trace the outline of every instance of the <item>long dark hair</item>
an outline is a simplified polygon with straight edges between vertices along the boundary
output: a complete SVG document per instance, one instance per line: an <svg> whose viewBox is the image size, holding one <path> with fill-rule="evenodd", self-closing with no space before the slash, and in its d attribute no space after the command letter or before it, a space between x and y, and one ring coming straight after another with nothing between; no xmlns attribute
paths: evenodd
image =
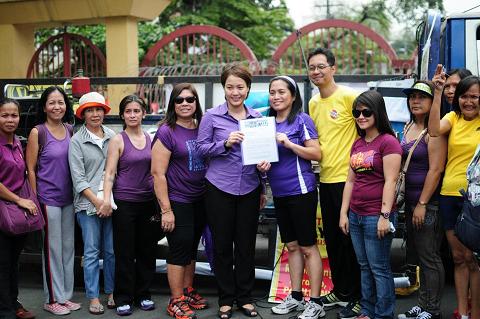
<svg viewBox="0 0 480 319"><path fill-rule="evenodd" d="M471 86L472 86L476 84L480 85L480 78L477 76L472 75L466 77L459 82L456 88L452 104L452 109L457 115L459 118L461 115L461 110L459 104L459 97L469 90Z"/></svg>
<svg viewBox="0 0 480 319"><path fill-rule="evenodd" d="M435 94L435 88L433 82L429 81L422 80L418 80L413 84L412 88L418 83L422 83L428 85L430 88L432 93ZM410 95L408 95L407 98L407 102L408 110L410 114L410 122L415 122L415 117L411 111L409 101ZM425 117L424 122L424 126L425 128L428 127L429 113L430 112L428 112ZM431 105L433 102L433 97L425 93L422 93L422 91L417 91L431 99Z"/></svg>
<svg viewBox="0 0 480 319"><path fill-rule="evenodd" d="M66 111L62 119L62 123L72 122L74 115L73 109L70 101L68 96L62 88L57 86L50 86L43 92L37 105L36 116L36 124L42 124L46 122L47 118L46 112L43 110L46 106L49 95L54 92L57 91L62 94L66 107Z"/></svg>
<svg viewBox="0 0 480 319"><path fill-rule="evenodd" d="M384 99L380 93L374 90L370 90L362 93L354 100L352 109L356 109L360 104L370 109L373 113L375 121L375 126L380 134L389 134L395 137L395 134L390 124L386 110L385 103ZM365 137L366 133L365 130L360 129L357 123L355 123L356 128L357 132L361 137Z"/></svg>
<svg viewBox="0 0 480 319"><path fill-rule="evenodd" d="M287 87L291 94L294 98L290 112L287 118L287 121L290 125L294 121L296 117L303 109L303 104L302 99L299 93L299 88L297 84L289 76L288 78L283 76L278 76L271 79L269 85L269 91L271 86L272 82L280 80L287 84ZM270 106L268 112L268 116L272 116L277 117L277 112Z"/></svg>
<svg viewBox="0 0 480 319"><path fill-rule="evenodd" d="M147 106L144 100L139 97L135 95L126 95L121 101L119 107L119 114L121 119L123 123L123 129L126 129L126 126L124 118L124 114L126 107L129 103L135 102L139 104L144 112L146 112L147 108Z"/></svg>
<svg viewBox="0 0 480 319"><path fill-rule="evenodd" d="M188 90L195 96L196 109L193 117L196 121L198 126L201 120L203 114L200 103L198 94L195 88L192 84L188 83L179 83L174 86L168 102L167 111L165 116L163 120L159 124L159 126L166 124L171 128L175 128L177 119L177 116L175 110L175 99L181 94L183 90Z"/></svg>

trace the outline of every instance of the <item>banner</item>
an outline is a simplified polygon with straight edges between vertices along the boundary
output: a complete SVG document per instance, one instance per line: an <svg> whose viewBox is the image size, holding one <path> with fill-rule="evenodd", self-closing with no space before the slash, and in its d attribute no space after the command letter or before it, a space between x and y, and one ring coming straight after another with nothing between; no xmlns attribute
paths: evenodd
<svg viewBox="0 0 480 319"><path fill-rule="evenodd" d="M269 302L279 303L286 298L291 291L287 249L281 241L279 232L277 228L276 248L275 255L275 262L277 262L273 271L273 275L269 295ZM318 205L317 210L317 246L322 257L323 273L323 280L321 290L321 295L324 295L333 289L333 284L331 280L331 275L326 248L320 207ZM302 290L305 297L310 297L310 284L308 275L304 269L304 273L302 281Z"/></svg>

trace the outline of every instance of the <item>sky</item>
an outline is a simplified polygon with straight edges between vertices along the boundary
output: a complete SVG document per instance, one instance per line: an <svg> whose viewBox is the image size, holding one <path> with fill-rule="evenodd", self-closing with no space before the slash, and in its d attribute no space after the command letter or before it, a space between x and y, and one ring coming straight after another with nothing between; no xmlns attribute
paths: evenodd
<svg viewBox="0 0 480 319"><path fill-rule="evenodd" d="M291 16L295 23L295 28L300 28L318 19L318 14L322 9L313 7L315 4L320 5L326 4L327 0L286 0L286 3L289 9ZM462 12L475 6L480 5L480 0L443 0L444 6L447 14ZM367 3L369 0L348 0L349 3ZM339 2L343 0L329 0L331 5ZM480 7L472 11L473 12L480 12ZM323 16L325 16L326 8L323 8Z"/></svg>

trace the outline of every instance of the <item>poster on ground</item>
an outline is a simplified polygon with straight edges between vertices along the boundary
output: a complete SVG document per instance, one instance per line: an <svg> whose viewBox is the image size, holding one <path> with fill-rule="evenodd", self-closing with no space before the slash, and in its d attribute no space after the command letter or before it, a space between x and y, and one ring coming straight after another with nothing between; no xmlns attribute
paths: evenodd
<svg viewBox="0 0 480 319"><path fill-rule="evenodd" d="M281 241L279 232L277 228L275 259L277 263L273 272L273 276L270 289L268 302L279 303L287 297L291 290L290 281L288 259L288 252ZM323 272L323 280L321 290L321 295L327 294L333 287L325 242L320 208L318 205L317 210L317 246L320 252L322 258ZM310 296L310 284L308 274L304 271L302 282L302 289L304 296L308 299Z"/></svg>

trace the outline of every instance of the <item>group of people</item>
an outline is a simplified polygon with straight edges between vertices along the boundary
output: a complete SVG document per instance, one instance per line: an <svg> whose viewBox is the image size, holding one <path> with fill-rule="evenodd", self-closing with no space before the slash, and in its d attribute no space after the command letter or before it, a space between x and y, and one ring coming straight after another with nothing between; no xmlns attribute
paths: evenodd
<svg viewBox="0 0 480 319"><path fill-rule="evenodd" d="M279 162L262 161L256 165L243 165L241 146L244 137L238 121L262 117L260 113L244 105L252 84L252 75L246 67L236 63L226 66L220 76L226 102L202 113L199 97L192 84L182 83L173 86L166 113L153 139L142 130L142 120L146 113L146 102L134 95L128 95L120 102L119 113L125 129L117 135L102 123L110 109L102 95L93 91L81 97L75 116L85 123L74 133L68 122L74 114L69 100L62 88L50 87L42 94L37 111L39 123L30 133L24 161L22 149L14 134L19 122L19 104L8 98L0 103L0 198L14 202L33 214L42 213L46 221L44 231L43 268L46 311L60 316L79 309L81 305L72 301L75 217L80 226L84 243L83 264L85 287L91 315L105 312L100 296L100 262L102 258L106 306L122 316L130 315L136 307L148 311L156 308L149 291L155 271L155 253L157 242L164 233L168 240L167 273L171 296L166 311L176 319L195 319L196 312L209 306L208 301L198 293L193 284L197 249L202 234L207 224L213 239L213 269L218 287L219 319L231 318L234 305L248 317L258 316L252 297L255 278L254 254L259 212L266 202L265 189L267 181L271 188L281 238L287 248L292 291L286 299L270 309L277 315L300 310L299 319L315 319L325 316L325 310L341 307L336 317L343 319L393 318L395 310L394 280L390 266L390 250L397 219L395 186L402 164L412 150L411 162L406 173L406 215L408 235L416 250L420 271L420 290L418 304L398 318L439 319L444 277L444 271L439 251L444 229L453 254L459 319L480 318L480 273L470 251L460 243L452 231L463 201L458 189L467 189L466 171L480 140L480 79L463 70L454 70L447 74L439 67L432 81L417 81L406 93L411 120L405 127L403 140L399 142L389 123L384 98L376 91L358 92L335 83L335 57L329 49L318 48L308 55L308 76L319 91L309 102L309 114L304 113L299 87L290 76L276 76L269 81L269 116L275 117ZM8 236L0 231L1 251L0 277L6 284L0 290L0 314L7 318L30 314L18 301L18 258L25 236ZM321 257L317 248L316 211L320 201L324 232L334 288L328 295L320 296L323 277ZM19 181L27 178L42 204L38 213L31 202L16 195ZM310 277L310 298L305 300L301 287L304 269ZM320 164L320 182L318 186L310 163L313 159ZM453 110L440 119L448 104Z"/></svg>

